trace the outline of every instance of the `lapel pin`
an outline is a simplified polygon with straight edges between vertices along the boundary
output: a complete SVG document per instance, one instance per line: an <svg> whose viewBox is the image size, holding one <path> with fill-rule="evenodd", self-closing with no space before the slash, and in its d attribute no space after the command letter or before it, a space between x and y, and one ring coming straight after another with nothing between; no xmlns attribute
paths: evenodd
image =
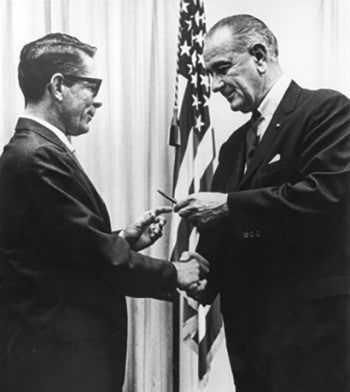
<svg viewBox="0 0 350 392"><path fill-rule="evenodd" d="M274 126L277 128L280 128L281 124L280 126L280 123L278 123Z"/></svg>

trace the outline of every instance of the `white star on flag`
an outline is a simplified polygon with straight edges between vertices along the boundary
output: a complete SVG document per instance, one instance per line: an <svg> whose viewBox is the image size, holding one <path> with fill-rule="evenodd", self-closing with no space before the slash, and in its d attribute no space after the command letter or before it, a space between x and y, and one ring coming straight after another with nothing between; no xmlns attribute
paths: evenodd
<svg viewBox="0 0 350 392"><path fill-rule="evenodd" d="M190 56L190 51L191 47L187 44L187 41L184 41L183 45L180 46L181 51L181 55L187 54L186 55Z"/></svg>
<svg viewBox="0 0 350 392"><path fill-rule="evenodd" d="M191 75L193 71L193 65L189 63L186 64L186 65L188 68L188 74Z"/></svg>
<svg viewBox="0 0 350 392"><path fill-rule="evenodd" d="M189 5L189 3L186 3L184 0L182 3L182 7L181 11L187 13L188 13L188 9L187 9Z"/></svg>
<svg viewBox="0 0 350 392"><path fill-rule="evenodd" d="M198 107L200 104L201 103L198 98L197 95L192 94L192 97L193 101L192 106L195 106L196 108L197 111L198 109Z"/></svg>
<svg viewBox="0 0 350 392"><path fill-rule="evenodd" d="M201 64L204 68L205 66L203 54L198 54L198 64Z"/></svg>
<svg viewBox="0 0 350 392"><path fill-rule="evenodd" d="M201 81L201 83L200 84L205 86L205 87L209 92L210 84L209 77L205 75L200 75Z"/></svg>
<svg viewBox="0 0 350 392"><path fill-rule="evenodd" d="M197 11L194 17L195 19L196 25L199 26L199 23L201 19L200 13L201 12Z"/></svg>
<svg viewBox="0 0 350 392"><path fill-rule="evenodd" d="M195 74L191 74L191 84L193 84L196 89L198 86L198 75L194 73Z"/></svg>
<svg viewBox="0 0 350 392"><path fill-rule="evenodd" d="M192 28L192 21L190 20L185 20L185 22L188 26L187 31L190 31Z"/></svg>
<svg viewBox="0 0 350 392"><path fill-rule="evenodd" d="M199 132L201 131L201 127L206 124L202 122L202 118L201 117L203 116L199 115L200 116L196 117L196 121L195 130L196 128Z"/></svg>
<svg viewBox="0 0 350 392"><path fill-rule="evenodd" d="M191 58L193 66L196 67L197 61L197 53L195 50L192 54Z"/></svg>
<svg viewBox="0 0 350 392"><path fill-rule="evenodd" d="M200 29L200 32L194 36L194 40L200 45L202 46L204 42L204 36L205 36L202 29L201 31Z"/></svg>

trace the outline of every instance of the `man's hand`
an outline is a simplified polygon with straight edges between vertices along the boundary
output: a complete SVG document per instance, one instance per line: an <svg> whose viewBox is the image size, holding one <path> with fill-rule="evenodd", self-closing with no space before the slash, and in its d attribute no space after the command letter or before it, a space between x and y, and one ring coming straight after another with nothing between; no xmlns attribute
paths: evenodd
<svg viewBox="0 0 350 392"><path fill-rule="evenodd" d="M162 206L145 212L132 224L125 229L121 231L119 235L125 239L129 243L131 247L134 251L138 251L146 248L154 243L158 239L162 236L163 227L166 223L166 219L160 214L170 212L172 211L172 208L167 206Z"/></svg>
<svg viewBox="0 0 350 392"><path fill-rule="evenodd" d="M190 290L194 293L199 295L200 292L205 289L206 284L206 280L201 280L208 275L209 271L209 262L199 254L195 252L184 252L178 262L173 262L173 263L177 270L178 282L178 288L185 291Z"/></svg>
<svg viewBox="0 0 350 392"><path fill-rule="evenodd" d="M213 225L215 223L228 215L227 194L208 192L201 192L189 195L186 199L180 200L174 207L174 212L178 212L180 216L189 220L195 226L201 228Z"/></svg>

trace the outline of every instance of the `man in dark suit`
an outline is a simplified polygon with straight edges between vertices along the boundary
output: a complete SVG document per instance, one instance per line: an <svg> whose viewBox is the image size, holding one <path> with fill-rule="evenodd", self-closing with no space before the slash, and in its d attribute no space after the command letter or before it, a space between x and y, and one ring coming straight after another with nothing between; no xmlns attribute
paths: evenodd
<svg viewBox="0 0 350 392"><path fill-rule="evenodd" d="M178 203L175 209L199 228L201 236L197 252L206 258L211 264L207 298L200 297L202 301L208 301L220 291L227 341L227 346L237 392L338 392L350 390L350 333L349 324L350 264L349 249L350 143L350 106L348 98L336 91L322 89L314 91L301 88L283 74L278 61L277 39L263 22L249 15L236 15L219 21L207 34L204 52L205 63L213 78L213 92L219 92L227 99L232 110L253 114L251 120L235 131L221 148L218 167L213 180L212 192L192 194ZM196 285L191 294L200 300Z"/></svg>
<svg viewBox="0 0 350 392"><path fill-rule="evenodd" d="M127 330L126 295L169 299L177 287L184 289L198 281L209 270L206 262L193 259L188 262L171 263L142 255L135 252L148 246L160 237L164 220L160 213L168 211L166 207L147 212L128 228L119 232L112 232L106 206L77 160L67 136L76 136L88 132L91 120L100 106L97 95L101 80L97 78L93 58L96 49L70 36L62 34L51 34L28 44L22 49L18 71L19 83L25 98L25 114L18 121L15 134L5 148L0 161L0 361L0 388L2 392L121 392L124 376Z"/></svg>

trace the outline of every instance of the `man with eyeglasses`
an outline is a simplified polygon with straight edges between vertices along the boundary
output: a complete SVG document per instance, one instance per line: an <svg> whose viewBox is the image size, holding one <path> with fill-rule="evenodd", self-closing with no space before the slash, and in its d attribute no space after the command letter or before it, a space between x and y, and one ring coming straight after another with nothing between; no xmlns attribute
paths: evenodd
<svg viewBox="0 0 350 392"><path fill-rule="evenodd" d="M0 392L121 392L124 377L127 318L125 296L146 297L170 299L176 288L184 289L197 283L208 271L206 260L171 263L142 255L136 252L149 246L160 237L165 220L161 213L170 211L168 207L161 207L144 213L136 222L120 232L112 232L106 206L77 160L68 137L88 133L91 121L101 104L97 96L102 80L97 77L93 58L96 49L68 35L56 33L48 35L24 46L21 52L18 70L19 83L25 98L25 114L19 118L14 136L5 147L0 163Z"/></svg>

